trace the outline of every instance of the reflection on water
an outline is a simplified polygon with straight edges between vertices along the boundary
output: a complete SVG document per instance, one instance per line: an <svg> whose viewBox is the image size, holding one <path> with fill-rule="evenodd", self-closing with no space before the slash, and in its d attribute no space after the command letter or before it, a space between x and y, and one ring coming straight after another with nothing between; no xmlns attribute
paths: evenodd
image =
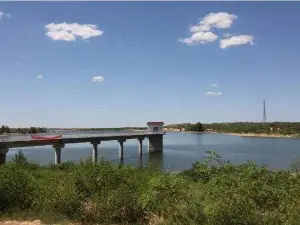
<svg viewBox="0 0 300 225"><path fill-rule="evenodd" d="M198 134L176 133L168 133L164 138L164 151L161 153L153 153L149 155L147 151L147 139L143 143L143 155L141 158L138 153L138 144L136 140L127 140L124 144L124 158L123 163L127 165L131 165L136 167L141 166L150 166L160 168L166 171L179 171L190 168L194 162L204 160L206 156L206 151L211 150L215 150L221 155L224 160L229 160L234 163L243 163L248 160L253 161L260 165L265 165L272 169L288 169L294 161L300 159L300 139L253 138L241 137L222 134ZM23 150L24 154L31 160L43 164L53 163L54 159L54 151L51 146L45 146L41 147L34 147L9 150L7 159L11 160L12 156L19 150ZM68 144L62 151L62 162L71 160L78 161L92 156L92 145L85 143L80 144ZM102 158L116 164L120 163L118 145L117 141L102 142L99 146L98 161Z"/></svg>

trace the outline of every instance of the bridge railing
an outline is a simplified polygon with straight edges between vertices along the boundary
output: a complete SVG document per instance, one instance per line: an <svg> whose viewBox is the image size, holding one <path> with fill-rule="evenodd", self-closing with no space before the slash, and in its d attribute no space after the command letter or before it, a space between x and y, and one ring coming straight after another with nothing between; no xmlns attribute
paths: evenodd
<svg viewBox="0 0 300 225"><path fill-rule="evenodd" d="M121 136L142 135L160 134L164 134L164 132L154 132L146 130L144 131L132 131L128 130L122 131L67 131L63 130L61 131L53 132L49 132L37 134L33 134L35 135L42 136L50 136L55 135L62 134L62 138L76 138L95 137L100 137ZM31 135L32 134L9 134L7 135L1 135L0 138L0 142L15 141L27 141L32 140Z"/></svg>

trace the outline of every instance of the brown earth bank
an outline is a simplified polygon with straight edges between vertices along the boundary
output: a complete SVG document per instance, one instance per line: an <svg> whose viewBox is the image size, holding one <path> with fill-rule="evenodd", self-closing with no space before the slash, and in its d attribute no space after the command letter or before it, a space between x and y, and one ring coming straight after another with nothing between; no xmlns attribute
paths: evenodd
<svg viewBox="0 0 300 225"><path fill-rule="evenodd" d="M223 133L226 134L235 136L252 137L258 137L275 138L300 138L299 135L293 134L295 135L291 135L275 134L277 133L271 134L267 134L263 133L259 134L255 133ZM218 133L220 132L216 132L214 133Z"/></svg>

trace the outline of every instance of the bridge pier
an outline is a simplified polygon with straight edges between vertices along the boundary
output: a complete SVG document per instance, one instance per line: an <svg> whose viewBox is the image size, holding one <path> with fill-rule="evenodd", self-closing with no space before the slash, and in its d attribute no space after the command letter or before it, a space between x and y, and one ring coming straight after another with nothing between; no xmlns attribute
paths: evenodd
<svg viewBox="0 0 300 225"><path fill-rule="evenodd" d="M4 147L0 147L0 165L3 164L5 164L6 160L6 155L9 150L8 148Z"/></svg>
<svg viewBox="0 0 300 225"><path fill-rule="evenodd" d="M159 152L163 151L163 135L158 135L154 136L148 137L148 151L149 153L154 152Z"/></svg>
<svg viewBox="0 0 300 225"><path fill-rule="evenodd" d="M122 161L124 158L124 145L123 145L125 141L126 143L126 140L118 140L119 146L119 157Z"/></svg>
<svg viewBox="0 0 300 225"><path fill-rule="evenodd" d="M95 140L97 141L92 141L91 143L93 146L93 150L92 159L94 163L97 163L98 159L98 145L102 143L101 142L100 140Z"/></svg>
<svg viewBox="0 0 300 225"><path fill-rule="evenodd" d="M60 164L61 162L61 149L65 147L65 144L63 143L56 143L52 146L55 150L55 158L54 160L55 164Z"/></svg>
<svg viewBox="0 0 300 225"><path fill-rule="evenodd" d="M143 144L144 137L140 137L142 138L138 138L138 143L139 141L138 145L139 143L139 155L142 156L143 152L143 148L142 144Z"/></svg>

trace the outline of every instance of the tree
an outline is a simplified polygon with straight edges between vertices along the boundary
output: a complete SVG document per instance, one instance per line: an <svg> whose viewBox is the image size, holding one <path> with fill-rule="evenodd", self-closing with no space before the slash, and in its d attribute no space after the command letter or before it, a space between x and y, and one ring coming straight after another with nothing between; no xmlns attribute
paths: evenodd
<svg viewBox="0 0 300 225"><path fill-rule="evenodd" d="M5 126L4 132L8 134L8 133L12 133L10 131L10 128L7 126Z"/></svg>
<svg viewBox="0 0 300 225"><path fill-rule="evenodd" d="M203 125L199 122L195 124L195 130L196 132L200 132L204 131Z"/></svg>
<svg viewBox="0 0 300 225"><path fill-rule="evenodd" d="M5 131L5 126L3 124L2 127L0 129L0 134L3 134Z"/></svg>
<svg viewBox="0 0 300 225"><path fill-rule="evenodd" d="M30 127L29 129L29 133L33 134L37 133L37 128L35 127Z"/></svg>

